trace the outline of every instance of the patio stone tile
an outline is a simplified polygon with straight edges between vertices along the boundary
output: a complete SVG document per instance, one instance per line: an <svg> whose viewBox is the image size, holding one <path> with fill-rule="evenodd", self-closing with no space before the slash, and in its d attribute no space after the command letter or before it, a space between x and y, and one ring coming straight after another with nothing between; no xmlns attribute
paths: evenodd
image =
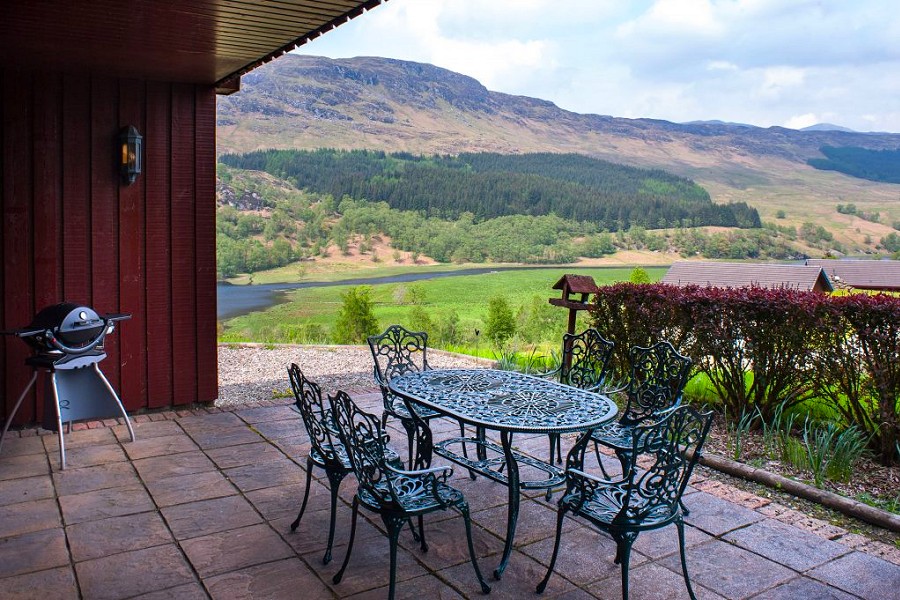
<svg viewBox="0 0 900 600"><path fill-rule="evenodd" d="M304 488L303 483L284 486L265 488L249 492L244 495L266 519L271 521L289 516L293 519L299 512L302 502ZM330 506L330 492L324 484L315 480L311 482L308 502L306 508L306 513L318 510L328 510ZM338 503L338 510L350 510L344 503ZM353 487L352 482L343 482L342 486Z"/></svg>
<svg viewBox="0 0 900 600"><path fill-rule="evenodd" d="M619 572L619 566L614 563L616 544L609 536L587 526L580 524L571 530L563 532L557 563L555 568L557 573L562 573L576 585L583 586L599 579L604 579ZM551 537L545 540L520 548L522 552L531 556L544 565L549 565L555 538ZM630 566L635 568L647 560L641 553L632 552ZM534 582L535 586L544 573Z"/></svg>
<svg viewBox="0 0 900 600"><path fill-rule="evenodd" d="M155 512L146 512L80 523L67 527L66 532L74 562L79 562L99 558L105 556L167 544L173 542L173 538L159 514Z"/></svg>
<svg viewBox="0 0 900 600"><path fill-rule="evenodd" d="M304 432L304 426L302 420L298 418L297 419L273 421L262 422L255 424L255 429L264 437L270 440L295 436Z"/></svg>
<svg viewBox="0 0 900 600"><path fill-rule="evenodd" d="M525 545L555 536L557 512L543 505L523 499L520 505L520 511L516 529L515 540L515 545ZM501 539L506 539L508 505L504 505L476 512L472 518L480 525ZM578 525L572 519L566 518L563 523L563 535Z"/></svg>
<svg viewBox="0 0 900 600"><path fill-rule="evenodd" d="M178 540L202 536L227 530L256 524L262 521L259 515L245 499L239 496L229 496L227 497L200 501L163 508L161 511L173 533Z"/></svg>
<svg viewBox="0 0 900 600"><path fill-rule="evenodd" d="M118 441L114 433L111 428L98 428L96 429L84 429L70 432L65 434L65 447L68 460L69 451L78 448L83 448L91 446L112 445L117 445ZM59 436L53 433L52 435L40 436L49 454L58 453L59 447Z"/></svg>
<svg viewBox="0 0 900 600"><path fill-rule="evenodd" d="M168 457L177 453L188 452L198 450L198 447L187 434L182 433L178 435L174 435L155 437L144 439L138 438L135 442L125 443L123 447L131 460L136 460L149 457L157 457L159 456Z"/></svg>
<svg viewBox="0 0 900 600"><path fill-rule="evenodd" d="M204 589L199 583L191 583L149 593L137 596L132 600L208 600L209 596Z"/></svg>
<svg viewBox="0 0 900 600"><path fill-rule="evenodd" d="M389 542L383 534L362 539L358 535L355 541L351 558L342 580L339 584L333 584L332 578L342 564L346 545L334 553L334 560L326 566L321 563L321 550L304 555L303 558L333 592L340 597L346 597L361 592L385 586L389 584ZM399 547L397 551L397 562L396 579L398 588L405 587L407 581L426 574L425 570L405 548Z"/></svg>
<svg viewBox="0 0 900 600"><path fill-rule="evenodd" d="M55 499L42 499L44 500L29 501L0 507L0 538L10 537L22 534L61 526L60 513Z"/></svg>
<svg viewBox="0 0 900 600"><path fill-rule="evenodd" d="M217 470L214 464L203 452L186 452L165 456L158 456L132 461L142 480L149 482L181 475L186 475Z"/></svg>
<svg viewBox="0 0 900 600"><path fill-rule="evenodd" d="M66 448L66 470L95 466L106 464L126 461L127 458L121 446L114 444L84 446L73 448Z"/></svg>
<svg viewBox="0 0 900 600"><path fill-rule="evenodd" d="M280 486L301 482L305 477L304 470L287 458L283 458L264 463L248 465L224 470L225 474L241 491L246 492L267 487Z"/></svg>
<svg viewBox="0 0 900 600"><path fill-rule="evenodd" d="M226 448L236 446L243 444L250 444L261 441L260 436L248 427L244 426L242 427L233 427L221 429L203 429L196 431L189 431L188 433L197 444L205 450L217 448Z"/></svg>
<svg viewBox="0 0 900 600"><path fill-rule="evenodd" d="M773 589L764 592L754 598L758 600L851 600L856 597L806 577L797 577Z"/></svg>
<svg viewBox="0 0 900 600"><path fill-rule="evenodd" d="M312 570L298 558L294 557L288 559L238 570L206 579L204 582L213 600L247 600L265 598L294 598L301 597L310 599L331 597L331 592Z"/></svg>
<svg viewBox="0 0 900 600"><path fill-rule="evenodd" d="M765 520L732 532L722 538L751 551L798 571L803 571L815 567L844 554L848 553L850 549L838 543L830 541L787 524L771 520Z"/></svg>
<svg viewBox="0 0 900 600"><path fill-rule="evenodd" d="M145 482L157 506L163 507L238 494L235 488L218 470L205 472L183 475Z"/></svg>
<svg viewBox="0 0 900 600"><path fill-rule="evenodd" d="M52 478L48 476L33 477L3 481L0 481L0 506L4 506L21 502L32 501L54 497L54 490Z"/></svg>
<svg viewBox="0 0 900 600"><path fill-rule="evenodd" d="M28 455L8 456L4 455L0 461L0 481L4 481L9 480L42 475L47 475L51 473L51 467L47 454L26 454ZM58 461L58 456L53 458Z"/></svg>
<svg viewBox="0 0 900 600"><path fill-rule="evenodd" d="M163 420L159 421L136 423L132 421L132 427L135 433L135 442L158 437L163 437L180 435L184 435L184 431L176 421ZM123 425L112 428L118 440L126 444L131 444L130 436L126 427Z"/></svg>
<svg viewBox="0 0 900 600"><path fill-rule="evenodd" d="M210 414L206 413L199 415L195 415L183 417L178 420L179 425L188 433L195 433L199 431L208 430L216 431L234 427L246 427L246 425L238 416L231 412L221 412Z"/></svg>
<svg viewBox="0 0 900 600"><path fill-rule="evenodd" d="M765 518L762 514L718 498L704 492L699 492L683 498L685 503L691 514L685 518L686 523L699 528L714 536L718 536L727 532L761 520Z"/></svg>
<svg viewBox="0 0 900 600"><path fill-rule="evenodd" d="M67 525L88 521L149 511L156 508L143 486L137 485L130 485L59 497L60 506Z"/></svg>
<svg viewBox="0 0 900 600"><path fill-rule="evenodd" d="M569 580L556 574L551 578L544 593L539 596L535 593L535 587L546 574L547 567L524 554L514 550L501 580L495 580L493 573L500 560L500 553L484 557L479 557L479 566L492 590L489 596L483 596L474 571L470 563L466 562L440 572L440 576L447 580L467 597L472 598L522 599L529 598L556 598L566 594L573 594L578 588Z"/></svg>
<svg viewBox="0 0 900 600"><path fill-rule="evenodd" d="M466 498L473 513L489 508L501 506L505 508L508 504L508 488L504 485L478 475L476 480L471 480L466 469L459 466L454 466L454 475L449 481L450 485L462 492Z"/></svg>
<svg viewBox="0 0 900 600"><path fill-rule="evenodd" d="M454 600L466 598L434 575L425 575L402 583L402 585L398 584L395 593L396 600L421 600L425 598L432 600ZM382 600L387 597L389 588L386 586L352 595L348 600ZM480 588L476 582L477 595L481 597ZM467 597L476 597L474 593Z"/></svg>
<svg viewBox="0 0 900 600"><path fill-rule="evenodd" d="M731 544L717 540L712 541L687 549L687 563L691 581L729 598L747 598L777 585L794 577L794 572L780 565ZM681 574L681 564L679 554L674 554L657 562L677 574Z"/></svg>
<svg viewBox="0 0 900 600"><path fill-rule="evenodd" d="M2 455L5 459L6 457L27 455L34 454L46 454L43 438L42 436L19 437L13 432L8 432L3 441Z"/></svg>
<svg viewBox="0 0 900 600"><path fill-rule="evenodd" d="M253 424L272 421L287 420L300 420L300 415L293 407L292 400L286 400L284 401L289 404L274 406L256 407L238 410L233 413L248 423Z"/></svg>
<svg viewBox="0 0 900 600"><path fill-rule="evenodd" d="M292 549L267 525L261 524L237 529L233 529L183 541L181 545L191 563L202 578L206 578L251 566L293 556Z"/></svg>
<svg viewBox="0 0 900 600"><path fill-rule="evenodd" d="M66 545L66 538L62 528L53 528L39 531L30 532L11 537L0 539L0 577L5 577L69 565L69 555ZM0 583L1 590L4 584Z"/></svg>
<svg viewBox="0 0 900 600"><path fill-rule="evenodd" d="M311 447L306 433L293 436L271 440L272 444L287 456L301 463L305 464L306 459Z"/></svg>
<svg viewBox="0 0 900 600"><path fill-rule="evenodd" d="M318 558L311 558L316 565L320 565L327 543L329 510L310 511L308 507L296 532L290 532L290 525L296 515L268 522L299 555L311 555ZM351 523L351 508L339 504L336 516L335 534L333 546L333 558L342 560L349 538ZM357 525L355 545L365 544L374 539L385 538L383 532L360 514ZM411 535L406 528L400 536L411 539Z"/></svg>
<svg viewBox="0 0 900 600"><path fill-rule="evenodd" d="M900 567L876 557L855 551L809 571L807 575L853 594L866 598L879 599L896 598L900 587Z"/></svg>
<svg viewBox="0 0 900 600"><path fill-rule="evenodd" d="M233 446L206 449L206 454L220 469L224 469L276 460L285 456L277 448L268 443L261 441L257 435L254 443L249 443Z"/></svg>
<svg viewBox="0 0 900 600"><path fill-rule="evenodd" d="M431 571L436 571L459 564L470 561L464 523L461 517L436 522L430 521L427 514L425 518L425 527L426 541L429 548L427 552L422 552L420 544L411 535L407 535L408 528L405 528L400 540L400 545L408 550ZM472 529L473 544L475 549L476 557L483 556L502 548L494 536L477 526L473 524ZM484 576L490 575L486 571Z"/></svg>
<svg viewBox="0 0 900 600"><path fill-rule="evenodd" d="M683 600L690 599L683 576L680 571L676 573L655 563L647 563L629 571L629 599L634 600ZM588 587L588 591L602 600L619 600L622 596L622 587L621 572L601 581L595 582ZM698 600L724 600L722 596L704 588L692 580L692 588Z"/></svg>
<svg viewBox="0 0 900 600"><path fill-rule="evenodd" d="M61 496L86 492L105 488L140 483L133 467L127 462L114 462L95 466L80 468L68 468L64 471L53 473L53 480L57 493Z"/></svg>
<svg viewBox="0 0 900 600"><path fill-rule="evenodd" d="M656 560L665 556L679 552L679 545L677 528L673 525L656 530L652 530L640 533L633 546L633 550L639 552L652 560ZM686 549L712 539L708 534L694 527L685 525L685 543Z"/></svg>
<svg viewBox="0 0 900 600"><path fill-rule="evenodd" d="M2 579L2 588L5 598L44 600L49 599L57 599L80 598L74 572L71 567L67 566L48 570L35 572Z"/></svg>
<svg viewBox="0 0 900 600"><path fill-rule="evenodd" d="M78 563L75 566L83 596L92 600L111 600L130 597L142 593L151 592L194 582L194 577L184 557L174 544L160 546L127 552Z"/></svg>

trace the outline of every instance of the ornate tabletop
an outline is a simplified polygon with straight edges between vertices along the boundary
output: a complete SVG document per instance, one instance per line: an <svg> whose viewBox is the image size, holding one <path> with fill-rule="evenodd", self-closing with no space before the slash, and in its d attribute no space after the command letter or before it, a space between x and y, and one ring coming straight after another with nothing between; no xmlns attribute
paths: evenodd
<svg viewBox="0 0 900 600"><path fill-rule="evenodd" d="M606 396L517 372L486 369L442 369L410 373L392 380L390 386L393 392L470 424L500 431L561 433L591 429L611 420L616 415L616 405Z"/></svg>

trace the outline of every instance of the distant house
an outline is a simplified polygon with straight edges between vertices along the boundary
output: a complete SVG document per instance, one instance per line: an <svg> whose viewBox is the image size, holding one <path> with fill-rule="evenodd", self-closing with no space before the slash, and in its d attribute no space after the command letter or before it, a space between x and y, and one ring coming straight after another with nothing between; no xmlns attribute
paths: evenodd
<svg viewBox="0 0 900 600"><path fill-rule="evenodd" d="M892 260L844 260L822 259L807 259L806 265L823 268L836 287L854 288L862 290L891 291L896 292L900 291L900 261Z"/></svg>
<svg viewBox="0 0 900 600"><path fill-rule="evenodd" d="M684 286L691 285L732 288L753 287L789 289L827 293L834 289L828 276L823 268L810 265L704 262L685 261L674 263L662 279L662 283Z"/></svg>

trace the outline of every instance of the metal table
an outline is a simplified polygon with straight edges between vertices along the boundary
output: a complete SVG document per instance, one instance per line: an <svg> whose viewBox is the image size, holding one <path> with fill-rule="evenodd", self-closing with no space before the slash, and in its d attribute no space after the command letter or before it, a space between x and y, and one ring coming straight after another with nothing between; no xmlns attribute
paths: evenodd
<svg viewBox="0 0 900 600"><path fill-rule="evenodd" d="M485 369L441 369L410 373L390 380L390 390L404 399L413 416L415 402L475 427L480 433L475 437L453 437L435 444L434 452L475 472L508 486L509 501L506 538L502 559L493 574L499 580L507 565L512 549L519 509L521 489L548 489L562 484L565 480L564 471L556 466L512 450L512 438L515 433L554 433L587 432L614 419L617 406L605 396L516 372ZM542 480L520 481L519 464L529 465L547 476ZM485 429L500 432L501 447L484 437ZM461 452L466 444L474 444L478 451L474 460Z"/></svg>

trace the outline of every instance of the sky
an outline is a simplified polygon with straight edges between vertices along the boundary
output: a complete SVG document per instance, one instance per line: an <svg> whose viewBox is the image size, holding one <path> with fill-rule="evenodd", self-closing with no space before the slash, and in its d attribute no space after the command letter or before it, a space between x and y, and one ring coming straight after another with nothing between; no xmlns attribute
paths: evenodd
<svg viewBox="0 0 900 600"><path fill-rule="evenodd" d="M900 4L895 0L392 0L297 49L297 53L339 58L377 56L428 63L474 77L490 90L545 99L571 111L629 118L655 118L678 122L717 120L763 126L801 128L818 123L831 123L857 130L900 132Z"/></svg>

